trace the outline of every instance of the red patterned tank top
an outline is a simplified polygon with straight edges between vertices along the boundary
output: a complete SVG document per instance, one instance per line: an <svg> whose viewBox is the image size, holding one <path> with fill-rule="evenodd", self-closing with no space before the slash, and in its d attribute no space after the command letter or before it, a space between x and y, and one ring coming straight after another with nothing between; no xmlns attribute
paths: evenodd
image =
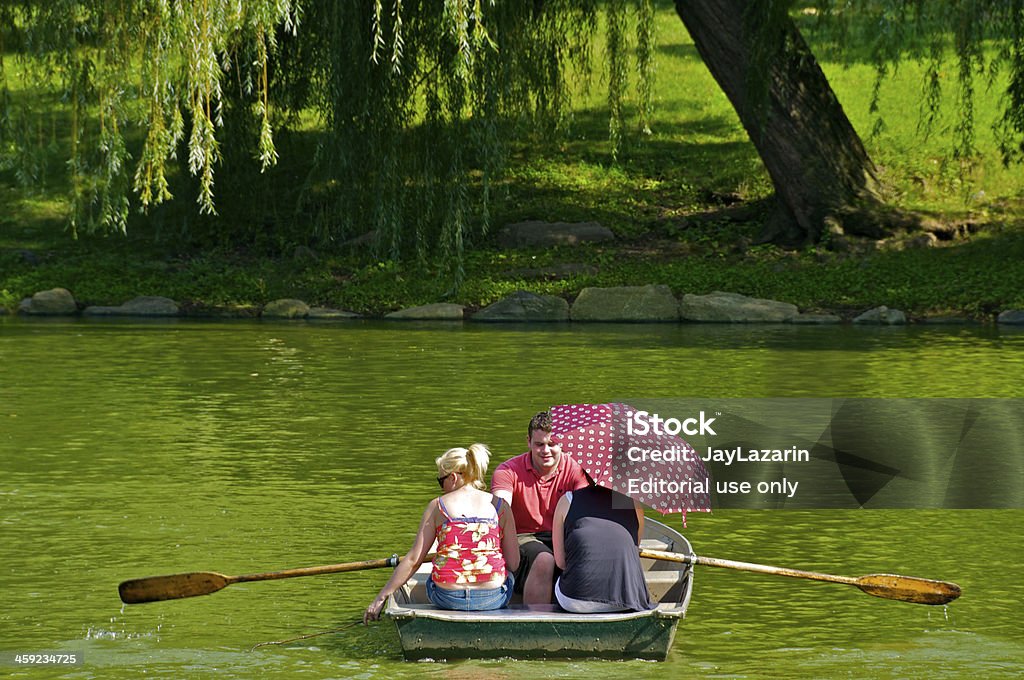
<svg viewBox="0 0 1024 680"><path fill-rule="evenodd" d="M435 583L458 585L471 585L477 583L486 583L499 578L503 581L506 577L506 570L501 548L501 535L498 517L502 501L498 498L494 518L464 517L452 518L439 497L439 508L445 518L436 533L437 547L433 564L432 577Z"/></svg>

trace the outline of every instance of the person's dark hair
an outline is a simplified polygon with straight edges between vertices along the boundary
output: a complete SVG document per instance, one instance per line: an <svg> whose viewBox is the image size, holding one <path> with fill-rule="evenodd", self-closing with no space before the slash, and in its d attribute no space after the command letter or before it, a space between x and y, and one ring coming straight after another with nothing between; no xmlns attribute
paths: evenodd
<svg viewBox="0 0 1024 680"><path fill-rule="evenodd" d="M552 430L552 419L550 413L547 411L542 411L537 413L530 421L528 429L528 440L532 438L532 433L537 430L541 430L549 434Z"/></svg>

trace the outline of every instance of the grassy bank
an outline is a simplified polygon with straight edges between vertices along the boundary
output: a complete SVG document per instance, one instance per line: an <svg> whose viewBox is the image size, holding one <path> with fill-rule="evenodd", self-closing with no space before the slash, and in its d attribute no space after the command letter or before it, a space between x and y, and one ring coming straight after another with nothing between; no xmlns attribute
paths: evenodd
<svg viewBox="0 0 1024 680"><path fill-rule="evenodd" d="M583 287L664 283L678 294L725 290L791 302L806 310L826 310L848 315L882 303L917 316L957 313L983 318L1003 309L1024 307L1024 231L1020 167L1002 167L989 126L996 116L998 92L981 89L976 109L979 154L970 168L948 162L953 106L941 111L935 134L925 137L917 129L917 106L905 94L920 91L921 68L906 63L882 89L880 106L885 125L872 137L876 124L864 98L873 78L871 66L854 61L824 64L832 84L890 186L893 204L933 214L942 221L973 225L967 236L930 247L861 244L855 252L833 252L822 246L789 252L772 246L752 246L759 232L758 211L733 212L737 206L755 205L770 194L770 184L732 109L703 66L677 17L664 5L659 14L655 109L651 136L633 132L618 163L610 159L604 98L599 85L578 100L567 138L556 143L532 139L510 149L510 165L492 203L492 232L503 224L524 219L602 222L619 236L615 244L533 251L502 251L488 235L469 245L463 284L455 291L450 274L440 263L383 261L367 252L302 240L302 215L293 211L297 183L316 137L312 127L278 137L282 163L243 191L233 191L244 182L221 175L218 221L198 218L189 199L188 178L176 178L179 200L149 215L132 215L126 236L83 235L73 241L66 230L67 194L56 155L48 166L46 187L30 191L18 187L16 166L0 170L0 305L12 310L21 298L54 286L69 288L81 304L119 304L137 295L165 295L193 308L256 306L284 296L371 315L442 300L480 308L519 288L573 298ZM214 236L233 224L262 219L275 225L275 234L241 240ZM45 141L58 152L63 143L58 103Z"/></svg>

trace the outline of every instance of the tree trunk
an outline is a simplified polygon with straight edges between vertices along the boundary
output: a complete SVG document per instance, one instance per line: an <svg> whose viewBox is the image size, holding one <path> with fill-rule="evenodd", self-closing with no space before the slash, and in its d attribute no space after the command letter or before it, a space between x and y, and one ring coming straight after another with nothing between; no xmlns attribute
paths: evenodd
<svg viewBox="0 0 1024 680"><path fill-rule="evenodd" d="M829 224L838 224L845 232L878 238L887 234L894 215L884 206L877 193L876 169L812 53L789 16L780 16L771 29L759 25L756 36L744 15L751 5L750 0L676 0L676 11L689 32L702 59L731 102L771 177L776 193L777 212L768 222L764 239L787 243L818 242ZM758 82L762 90L751 91L756 78Z"/></svg>

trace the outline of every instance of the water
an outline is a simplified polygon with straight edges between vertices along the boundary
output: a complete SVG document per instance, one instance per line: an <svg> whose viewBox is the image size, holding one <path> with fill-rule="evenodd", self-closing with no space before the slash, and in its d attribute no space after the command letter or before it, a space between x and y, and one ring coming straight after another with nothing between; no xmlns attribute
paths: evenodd
<svg viewBox="0 0 1024 680"><path fill-rule="evenodd" d="M992 328L896 329L685 326L562 325L551 327L361 323L337 325L197 322L0 321L0 652L75 651L85 654L85 664L64 670L2 668L16 677L305 677L312 678L633 676L639 678L742 677L1016 677L1024 670L1023 589L1016 575L1024 554L1021 510L724 510L689 517L688 535L699 554L848 575L889 572L957 581L966 594L945 609L872 598L852 587L706 568L698 571L694 599L668 662L529 662L509 660L414 664L403 662L390 623L253 649L259 643L341 628L357 618L387 576L382 570L231 586L211 597L122 607L115 585L130 577L201 570L231 574L377 558L407 550L423 505L436 493L433 459L450 446L485 441L499 460L524 450L526 423L535 411L557 403L686 397L1024 397L1024 333Z"/></svg>

